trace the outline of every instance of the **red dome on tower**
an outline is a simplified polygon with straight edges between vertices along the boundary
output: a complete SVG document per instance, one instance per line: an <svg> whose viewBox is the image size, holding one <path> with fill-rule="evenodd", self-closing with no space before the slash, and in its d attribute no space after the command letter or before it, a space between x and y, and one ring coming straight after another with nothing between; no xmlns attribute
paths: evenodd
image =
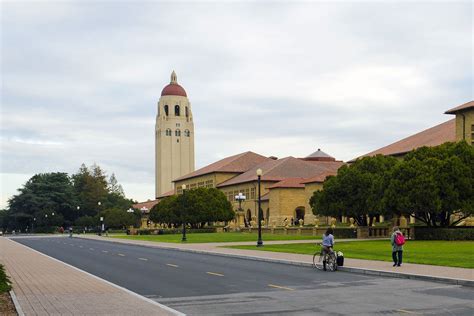
<svg viewBox="0 0 474 316"><path fill-rule="evenodd" d="M177 83L177 77L175 72L173 71L171 75L171 83L164 87L161 93L161 96L170 95L187 97L187 96L186 92L182 86Z"/></svg>

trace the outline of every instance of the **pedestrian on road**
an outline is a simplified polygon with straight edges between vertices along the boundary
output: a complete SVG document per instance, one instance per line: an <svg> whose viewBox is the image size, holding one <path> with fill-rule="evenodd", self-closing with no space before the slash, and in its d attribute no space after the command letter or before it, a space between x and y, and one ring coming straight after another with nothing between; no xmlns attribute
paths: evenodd
<svg viewBox="0 0 474 316"><path fill-rule="evenodd" d="M395 226L393 228L393 232L391 236L392 253L392 257L393 261L394 262L393 267L397 266L400 267L402 263L404 238L403 234L399 229L399 227Z"/></svg>

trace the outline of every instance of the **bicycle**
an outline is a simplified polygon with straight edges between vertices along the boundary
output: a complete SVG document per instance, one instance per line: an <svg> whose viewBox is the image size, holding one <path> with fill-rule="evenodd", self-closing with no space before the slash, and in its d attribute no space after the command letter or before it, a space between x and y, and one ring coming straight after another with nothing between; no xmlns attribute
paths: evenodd
<svg viewBox="0 0 474 316"><path fill-rule="evenodd" d="M317 268L319 270L336 271L337 269L337 258L336 253L333 249L331 252L327 253L324 252L321 244L317 244L317 246L321 247L321 250L314 253L313 258L313 267Z"/></svg>

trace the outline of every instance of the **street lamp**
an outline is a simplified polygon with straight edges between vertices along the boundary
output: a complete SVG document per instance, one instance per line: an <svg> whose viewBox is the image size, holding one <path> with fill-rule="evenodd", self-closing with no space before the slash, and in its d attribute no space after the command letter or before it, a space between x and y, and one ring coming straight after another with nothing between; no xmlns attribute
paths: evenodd
<svg viewBox="0 0 474 316"><path fill-rule="evenodd" d="M103 224L104 219L101 215L100 219L101 225L99 233L99 236L101 236L104 230L104 222ZM100 214L100 209L101 203L100 200L97 204L98 206L99 212Z"/></svg>
<svg viewBox="0 0 474 316"><path fill-rule="evenodd" d="M239 203L239 211L242 211L241 205L242 201L245 201L246 200L246 196L244 195L240 192L239 191L238 195L235 196L235 198Z"/></svg>
<svg viewBox="0 0 474 316"><path fill-rule="evenodd" d="M32 227L32 233L34 233L34 224L36 220L36 217L33 218Z"/></svg>
<svg viewBox="0 0 474 316"><path fill-rule="evenodd" d="M183 224L182 231L182 242L186 242L186 226L184 213L185 201L185 194L186 186L184 183L182 186L183 197L181 198L183 199L181 216L182 220L182 226Z"/></svg>
<svg viewBox="0 0 474 316"><path fill-rule="evenodd" d="M130 207L127 211L127 213L134 213L134 210L131 208Z"/></svg>
<svg viewBox="0 0 474 316"><path fill-rule="evenodd" d="M261 233L261 183L262 169L258 168L256 172L258 181L258 236L257 247L259 247L263 246L263 243Z"/></svg>

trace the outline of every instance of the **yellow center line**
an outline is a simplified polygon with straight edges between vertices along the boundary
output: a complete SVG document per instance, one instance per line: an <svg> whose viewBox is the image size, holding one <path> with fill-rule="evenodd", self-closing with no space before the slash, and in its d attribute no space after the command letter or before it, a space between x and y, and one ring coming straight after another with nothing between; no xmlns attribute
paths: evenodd
<svg viewBox="0 0 474 316"><path fill-rule="evenodd" d="M289 291L293 291L294 289L286 287L276 285L270 284L267 285L270 287L282 289L289 290Z"/></svg>
<svg viewBox="0 0 474 316"><path fill-rule="evenodd" d="M223 274L211 272L205 272L208 274L218 276L222 276L220 277L225 276Z"/></svg>
<svg viewBox="0 0 474 316"><path fill-rule="evenodd" d="M398 312L410 314L423 315L420 313L415 312L402 309L397 309L399 310L395 310Z"/></svg>
<svg viewBox="0 0 474 316"><path fill-rule="evenodd" d="M147 261L149 260L146 258L138 258L138 260Z"/></svg>
<svg viewBox="0 0 474 316"><path fill-rule="evenodd" d="M178 266L179 265L169 264L165 264L168 266L177 268Z"/></svg>
<svg viewBox="0 0 474 316"><path fill-rule="evenodd" d="M101 251L104 253L108 253L108 251L104 250Z"/></svg>
<svg viewBox="0 0 474 316"><path fill-rule="evenodd" d="M126 255L119 253L118 256L123 256L124 257Z"/></svg>

